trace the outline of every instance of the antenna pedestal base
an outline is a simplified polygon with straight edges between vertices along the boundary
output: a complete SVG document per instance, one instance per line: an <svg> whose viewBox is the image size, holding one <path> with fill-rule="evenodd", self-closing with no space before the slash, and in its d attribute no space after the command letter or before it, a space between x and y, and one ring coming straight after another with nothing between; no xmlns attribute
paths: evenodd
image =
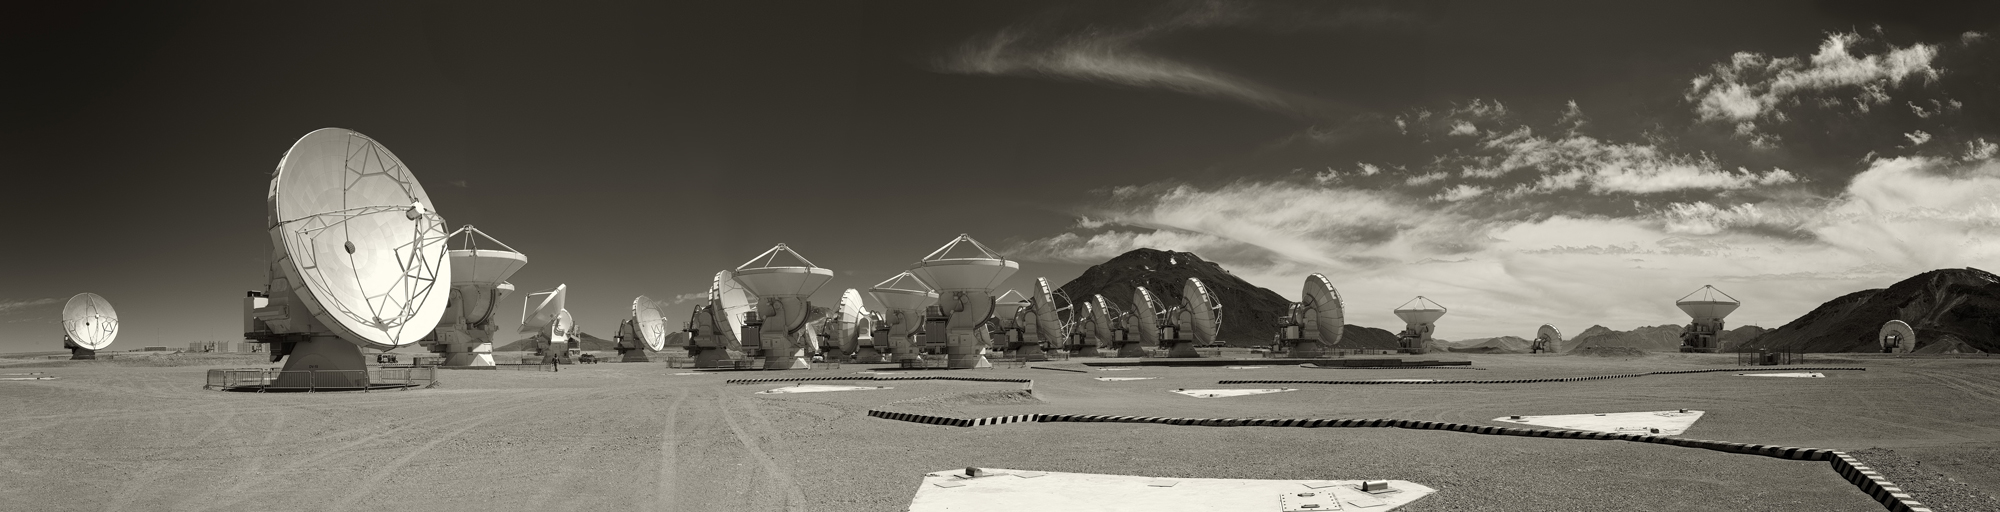
<svg viewBox="0 0 2000 512"><path fill-rule="evenodd" d="M738 354L733 354L725 348L717 347L697 347L692 349L695 368L734 367L733 361L738 359Z"/></svg>
<svg viewBox="0 0 2000 512"><path fill-rule="evenodd" d="M992 368L992 363L985 356L985 343L972 334L957 334L951 339L946 348L947 358L947 368L954 369Z"/></svg>
<svg viewBox="0 0 2000 512"><path fill-rule="evenodd" d="M1292 358L1320 358L1329 357L1331 350L1324 342L1316 339L1294 339L1283 341L1291 346L1288 356Z"/></svg>
<svg viewBox="0 0 2000 512"><path fill-rule="evenodd" d="M1072 346L1067 349L1073 357L1100 357L1098 347L1094 345L1079 345Z"/></svg>
<svg viewBox="0 0 2000 512"><path fill-rule="evenodd" d="M1024 343L1015 350L1016 356L1022 360L1031 362L1040 361L1048 361L1049 359L1046 353L1039 344L1031 343Z"/></svg>
<svg viewBox="0 0 2000 512"><path fill-rule="evenodd" d="M457 368L497 367L490 351L490 344L488 344L489 350L485 352L444 352L444 360L440 367Z"/></svg>
<svg viewBox="0 0 2000 512"><path fill-rule="evenodd" d="M359 347L336 336L328 335L313 335L309 341L294 343L281 372L267 388L318 390L366 389L369 385L368 371L366 361Z"/></svg>
<svg viewBox="0 0 2000 512"><path fill-rule="evenodd" d="M650 362L649 358L646 354L644 349L633 349L625 351L621 354L620 362Z"/></svg>
<svg viewBox="0 0 2000 512"><path fill-rule="evenodd" d="M854 363L885 363L887 360L882 353L872 346L864 346L858 348L854 357Z"/></svg>
<svg viewBox="0 0 2000 512"><path fill-rule="evenodd" d="M1179 358L1198 358L1202 356L1194 348L1194 340L1165 340L1170 346L1166 357Z"/></svg>
<svg viewBox="0 0 2000 512"><path fill-rule="evenodd" d="M71 349L72 355L71 360L92 360L96 359L96 350L78 347L72 347Z"/></svg>
<svg viewBox="0 0 2000 512"><path fill-rule="evenodd" d="M811 368L804 355L804 349L794 349L788 353L771 351L767 351L764 357L763 370L807 370Z"/></svg>
<svg viewBox="0 0 2000 512"><path fill-rule="evenodd" d="M1129 342L1115 342L1116 353L1111 357L1145 357L1147 354L1142 342L1135 341Z"/></svg>

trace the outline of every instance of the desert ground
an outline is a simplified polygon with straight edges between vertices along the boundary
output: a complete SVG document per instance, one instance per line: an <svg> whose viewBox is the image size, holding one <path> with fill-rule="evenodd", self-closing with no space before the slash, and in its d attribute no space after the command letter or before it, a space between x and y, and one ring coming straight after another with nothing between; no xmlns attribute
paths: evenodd
<svg viewBox="0 0 2000 512"><path fill-rule="evenodd" d="M853 376L889 365L856 365L787 372L695 372L655 362L563 366L559 372L445 370L434 389L362 393L234 393L202 389L206 369L262 365L252 358L61 361L0 358L0 374L41 372L55 380L0 381L0 508L24 510L711 510L903 511L926 472L973 466L1186 478L1315 479L1401 479L1439 489L1402 511L1770 510L1865 511L1884 508L1821 463L1632 442L1534 438L1388 428L1205 427L1103 423L1018 423L968 428L925 425L867 417L868 409L962 417L1052 413L1234 418L1397 418L1501 426L1500 416L1699 409L1707 413L1684 438L1848 450L1937 510L2000 510L2000 359L1814 354L1805 366L1853 366L1866 371L1827 371L1824 378L1748 378L1726 372L1539 384L1284 385L1298 392L1199 399L1169 392L1177 388L1261 388L1275 385L1217 385L1220 379L1517 379L1736 367L1734 355L1651 354L1639 357L1438 354L1417 357L1472 361L1471 368L1329 369L1278 366L1254 369L1145 367L1114 372L1083 366L1087 359L1032 364L1088 373L1015 368L904 373L1033 379L1032 394L1011 383L940 381L877 382L892 389L800 394L756 394L789 384L724 384L724 379ZM1106 383L1093 377L1158 377ZM1742 367L1745 372L1787 370L1779 367Z"/></svg>

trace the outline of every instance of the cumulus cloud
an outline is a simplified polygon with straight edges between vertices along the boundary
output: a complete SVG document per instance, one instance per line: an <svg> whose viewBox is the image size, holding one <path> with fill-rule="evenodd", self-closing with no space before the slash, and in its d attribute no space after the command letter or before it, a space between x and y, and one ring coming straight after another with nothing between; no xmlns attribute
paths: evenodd
<svg viewBox="0 0 2000 512"><path fill-rule="evenodd" d="M1434 201L1455 202L1482 196L1491 190L1487 187L1460 184L1446 189L1442 192L1430 198Z"/></svg>
<svg viewBox="0 0 2000 512"><path fill-rule="evenodd" d="M708 299L708 292L699 292L695 293L689 293L674 295L668 305L676 305L687 302L694 301L704 301Z"/></svg>
<svg viewBox="0 0 2000 512"><path fill-rule="evenodd" d="M1751 52L1738 52L1726 63L1714 65L1711 73L1693 78L1686 94L1701 119L1737 123L1754 120L1770 113L1779 105L1796 101L1805 93L1838 89L1852 92L1852 105L1863 111L1889 101L1885 90L1914 77L1937 79L1940 71L1931 64L1938 54L1937 47L1921 43L1908 46L1878 45L1856 33L1837 33L1828 35L1815 54L1804 60L1794 57L1773 57ZM1815 98L1828 106L1848 103L1835 98ZM1871 54L1861 49L1865 46L1881 46L1880 51Z"/></svg>
<svg viewBox="0 0 2000 512"><path fill-rule="evenodd" d="M1467 174L1472 176L1497 177L1524 169L1539 171L1539 177L1519 192L1542 192L1583 189L1596 193L1621 193L1644 194L1689 190L1725 190L1794 183L1798 177L1780 168L1758 173L1743 169L1724 171L1716 161L1705 155L1684 155L1670 153L1650 144L1612 143L1581 135L1558 138L1537 137L1528 127L1522 126L1512 132L1483 141L1482 146L1498 155L1500 160L1491 167Z"/></svg>

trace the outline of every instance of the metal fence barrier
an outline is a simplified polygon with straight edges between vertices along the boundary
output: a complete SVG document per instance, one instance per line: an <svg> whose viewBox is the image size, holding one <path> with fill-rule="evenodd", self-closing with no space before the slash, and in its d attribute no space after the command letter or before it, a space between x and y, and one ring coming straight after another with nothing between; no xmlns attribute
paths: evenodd
<svg viewBox="0 0 2000 512"><path fill-rule="evenodd" d="M207 372L204 388L213 390L298 391L310 392L323 391L342 391L401 390L432 387L436 385L436 367L432 366L376 366L363 370L316 370L286 371L275 368L212 369Z"/></svg>
<svg viewBox="0 0 2000 512"><path fill-rule="evenodd" d="M1737 364L1743 366L1766 365L1783 365L1804 364L1807 356L1802 352L1760 350L1758 351L1743 351L1737 352Z"/></svg>

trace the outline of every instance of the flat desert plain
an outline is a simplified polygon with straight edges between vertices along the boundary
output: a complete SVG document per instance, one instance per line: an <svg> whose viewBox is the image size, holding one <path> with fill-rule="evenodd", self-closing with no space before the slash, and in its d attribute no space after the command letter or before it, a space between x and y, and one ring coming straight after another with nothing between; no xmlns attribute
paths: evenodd
<svg viewBox="0 0 2000 512"><path fill-rule="evenodd" d="M1641 357L1440 354L1421 358L1471 360L1471 368L1368 369L1149 367L1110 372L1081 365L1084 359L1032 365L1086 370L1082 373L1028 368L910 371L901 374L1033 379L1031 395L1014 383L949 381L821 382L889 386L881 390L758 395L786 384L724 384L731 378L863 377L888 365L855 365L799 371L690 373L658 362L563 366L559 372L444 370L433 389L363 393L240 393L203 390L205 370L242 364L178 365L0 359L0 373L43 372L56 380L0 381L0 501L13 510L677 510L889 511L907 509L925 473L969 466L1182 478L1410 480L1439 490L1403 511L1731 510L1870 511L1884 508L1821 463L1622 441L1551 439L1388 428L1206 427L1108 423L1016 423L966 429L869 418L869 409L959 417L1049 413L1224 418L1389 418L1504 426L1496 417L1697 409L1706 413L1682 438L1849 450L1939 510L2000 510L2000 359L1813 355L1804 367L1863 367L1866 371L1824 371L1825 378L1749 378L1726 372L1535 384L1219 385L1221 379L1520 379L1735 367L1734 355L1653 354ZM1298 388L1292 392L1211 398L1174 394L1174 388ZM1100 381L1094 377L1158 377L1146 380ZM1778 367L1740 367L1743 372L1787 371Z"/></svg>

